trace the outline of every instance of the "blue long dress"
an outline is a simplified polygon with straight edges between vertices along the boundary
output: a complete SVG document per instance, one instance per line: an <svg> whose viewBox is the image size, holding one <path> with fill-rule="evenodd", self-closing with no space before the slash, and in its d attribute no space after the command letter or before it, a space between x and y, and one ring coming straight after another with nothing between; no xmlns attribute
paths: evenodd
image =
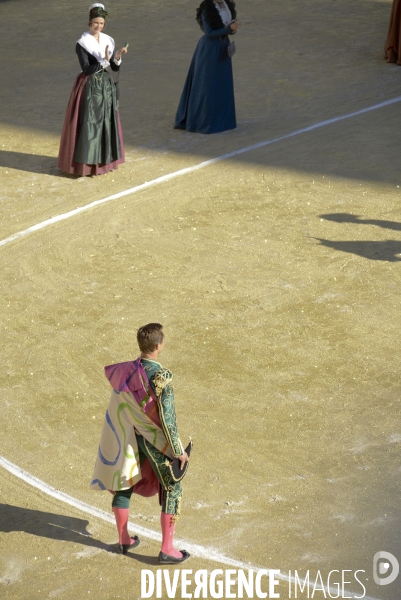
<svg viewBox="0 0 401 600"><path fill-rule="evenodd" d="M229 39L228 35L233 33L229 26L218 29L212 29L202 13L202 20L205 34L199 41L195 50L184 87L175 120L175 128L207 134L215 133L236 128L236 121L232 65L232 61L228 54Z"/></svg>

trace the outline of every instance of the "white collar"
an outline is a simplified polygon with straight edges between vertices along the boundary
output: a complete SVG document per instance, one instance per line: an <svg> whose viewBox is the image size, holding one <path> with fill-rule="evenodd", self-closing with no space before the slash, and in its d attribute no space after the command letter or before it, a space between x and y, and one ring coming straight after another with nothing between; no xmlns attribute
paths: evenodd
<svg viewBox="0 0 401 600"><path fill-rule="evenodd" d="M84 33L78 41L79 44L98 60L98 62L105 59L105 52L107 44L109 46L108 50L111 55L114 51L115 45L113 38L102 32L99 32L99 41L97 41L93 35L89 31Z"/></svg>
<svg viewBox="0 0 401 600"><path fill-rule="evenodd" d="M224 0L222 1L221 5L215 0L214 0L214 4L216 7L219 13L223 23L223 25L227 27L231 22L232 21L232 17L231 12L228 7Z"/></svg>

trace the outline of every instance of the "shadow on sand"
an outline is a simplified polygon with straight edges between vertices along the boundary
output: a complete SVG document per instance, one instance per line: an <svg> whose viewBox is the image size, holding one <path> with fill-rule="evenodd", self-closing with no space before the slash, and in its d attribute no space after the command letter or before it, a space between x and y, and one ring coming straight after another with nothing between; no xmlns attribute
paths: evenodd
<svg viewBox="0 0 401 600"><path fill-rule="evenodd" d="M19 532L23 532L40 537L61 541L65 541L90 547L112 553L116 553L117 544L107 544L92 537L90 533L87 529L89 521L84 519L24 508L16 506L0 503L0 532L4 533ZM157 556L150 556L137 554L137 548L135 551L129 552L124 557L135 559L137 562L153 566L159 565Z"/></svg>
<svg viewBox="0 0 401 600"><path fill-rule="evenodd" d="M401 241L395 240L370 241L366 240L340 241L332 241L314 237L322 245L337 250L358 255L368 259L389 262L397 262L401 261ZM382 228L394 231L401 231L401 223L392 221L373 219L363 219L358 216L351 213L332 213L319 215L319 218L338 223L349 223L357 225L373 225Z"/></svg>
<svg viewBox="0 0 401 600"><path fill-rule="evenodd" d="M321 245L325 246L329 248L348 253L352 253L371 260L390 262L397 262L401 261L401 241L392 240L380 241L332 241L319 238L312 238L319 241Z"/></svg>
<svg viewBox="0 0 401 600"><path fill-rule="evenodd" d="M4 504L0 504L0 531L4 533L19 532L23 532L40 537L48 538L61 541L67 541L104 550L111 552L115 551L115 545L109 545L92 538L90 533L87 531L88 521L83 519L25 508Z"/></svg>
<svg viewBox="0 0 401 600"><path fill-rule="evenodd" d="M324 214L320 215L320 218L331 221L341 223L351 223L359 225L374 225L382 228L391 230L396 231L401 231L401 223L392 221L372 219L361 219L358 215L354 215L351 213L334 213L330 214Z"/></svg>
<svg viewBox="0 0 401 600"><path fill-rule="evenodd" d="M65 177L65 174L59 171L57 164L57 158L49 156L31 154L20 152L8 151L0 150L0 167L41 174L47 174L58 177Z"/></svg>

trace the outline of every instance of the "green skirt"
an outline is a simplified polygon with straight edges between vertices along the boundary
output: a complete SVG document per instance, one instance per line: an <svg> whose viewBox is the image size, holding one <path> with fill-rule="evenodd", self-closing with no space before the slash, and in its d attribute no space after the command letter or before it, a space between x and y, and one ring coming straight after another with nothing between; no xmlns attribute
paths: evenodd
<svg viewBox="0 0 401 600"><path fill-rule="evenodd" d="M116 87L106 70L102 72L89 76L81 100L79 127L79 132L74 157L75 162L91 165L108 164L120 159L122 155L118 129L118 107L116 95Z"/></svg>

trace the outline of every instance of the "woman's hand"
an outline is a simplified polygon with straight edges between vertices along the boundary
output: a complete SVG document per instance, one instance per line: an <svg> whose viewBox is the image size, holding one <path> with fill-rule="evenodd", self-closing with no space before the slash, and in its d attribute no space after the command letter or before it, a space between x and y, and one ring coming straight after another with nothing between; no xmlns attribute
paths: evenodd
<svg viewBox="0 0 401 600"><path fill-rule="evenodd" d="M232 33L234 33L236 32L238 28L238 24L237 20L234 20L230 23L229 27L230 26Z"/></svg>
<svg viewBox="0 0 401 600"><path fill-rule="evenodd" d="M123 56L121 55L124 54L128 52L127 46L126 48L125 46L119 50L115 53L115 60L121 60L119 59Z"/></svg>

